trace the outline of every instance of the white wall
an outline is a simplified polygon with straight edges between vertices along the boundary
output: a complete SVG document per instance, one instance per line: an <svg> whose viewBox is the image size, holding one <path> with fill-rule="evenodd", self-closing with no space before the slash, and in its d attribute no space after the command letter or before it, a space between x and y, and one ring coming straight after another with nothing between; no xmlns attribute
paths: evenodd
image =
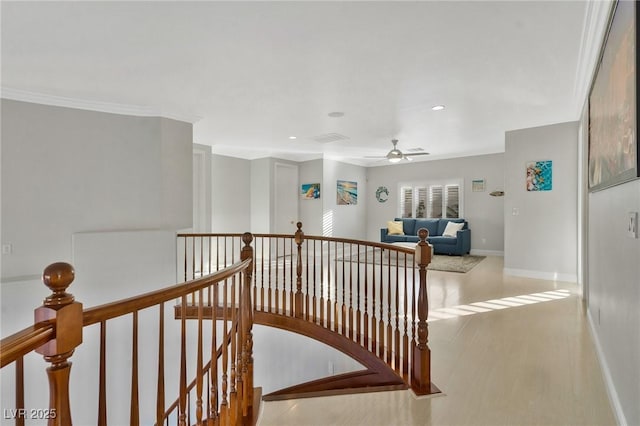
<svg viewBox="0 0 640 426"><path fill-rule="evenodd" d="M303 231L308 235L322 235L322 228L323 206L324 199L333 195L332 188L326 186L323 182L323 160L314 160L299 163L299 188L302 184L315 183L320 183L320 199L301 199L299 204L300 220L303 225Z"/></svg>
<svg viewBox="0 0 640 426"><path fill-rule="evenodd" d="M266 158L251 161L250 168L250 179L251 233L269 233L271 228L271 212L272 176L271 172L272 168L271 159Z"/></svg>
<svg viewBox="0 0 640 426"><path fill-rule="evenodd" d="M613 393L614 407L621 424L634 425L640 424L640 406L638 399L640 395L640 239L630 238L627 234L628 212L640 212L640 180L637 180L589 194L588 301L590 314L607 384Z"/></svg>
<svg viewBox="0 0 640 426"><path fill-rule="evenodd" d="M471 230L471 248L475 253L496 254L501 255L503 251L504 205L503 197L488 196L492 190L504 190L504 161L503 154L484 155L444 160L408 163L368 168L368 191L363 195L367 208L367 239L380 242L380 229L386 226L386 222L398 216L399 186L400 182L424 182L432 180L453 179L462 179L464 183L464 216ZM389 191L388 201L379 203L374 196L378 186L385 186ZM471 180L483 178L486 182L486 192L472 192Z"/></svg>
<svg viewBox="0 0 640 426"><path fill-rule="evenodd" d="M136 117L2 100L2 243L12 243L15 253L3 255L1 313L2 337L32 324L34 310L50 292L38 278L46 265L59 260L71 262L76 269L76 279L69 290L86 308L174 284L176 280L175 259L175 231L192 225L192 124L162 118ZM71 379L72 401L86 401L72 405L74 420L79 424L94 423L96 416L95 398L87 397L87 393L97 395L98 356L96 326L83 330L83 344L74 352ZM48 391L44 361L40 355L30 354L25 361L26 407L47 407ZM128 379L126 371L115 367L109 369L110 423L120 424L126 421L128 409ZM108 363L118 360L126 362L131 353L131 317L110 325ZM157 311L140 313L140 355L142 360L153 359L153 338L157 339ZM2 407L14 406L10 368L2 372ZM154 401L150 386L141 378L141 401ZM152 423L153 405L142 414L142 423ZM153 362L141 362L141 371L154 371ZM167 378L172 395L176 394L175 377ZM173 313L167 308L167 324ZM167 359L176 359L172 353Z"/></svg>
<svg viewBox="0 0 640 426"><path fill-rule="evenodd" d="M323 164L323 193L322 197L323 203L323 235L364 240L366 236L366 223L367 219L366 196L368 189L366 168L360 166L343 163L334 160L324 159ZM337 180L357 181L358 196L357 205L338 205L336 196Z"/></svg>
<svg viewBox="0 0 640 426"><path fill-rule="evenodd" d="M135 117L12 101L2 99L2 244L11 244L14 253L2 256L2 279L39 275L45 266L55 261L71 261L71 235L76 232L145 229L179 229L192 226L192 124L161 118Z"/></svg>
<svg viewBox="0 0 640 426"><path fill-rule="evenodd" d="M212 159L212 199L213 223L212 228L213 232L246 232L251 230L252 214L251 202L252 186L252 161L213 154ZM261 210L262 200L256 206L257 213Z"/></svg>
<svg viewBox="0 0 640 426"><path fill-rule="evenodd" d="M536 278L577 282L577 242L578 140L579 122L572 122L506 132L505 149L505 202L504 206L505 226L505 273ZM552 191L527 191L525 182L527 161L553 160L552 172L553 178Z"/></svg>

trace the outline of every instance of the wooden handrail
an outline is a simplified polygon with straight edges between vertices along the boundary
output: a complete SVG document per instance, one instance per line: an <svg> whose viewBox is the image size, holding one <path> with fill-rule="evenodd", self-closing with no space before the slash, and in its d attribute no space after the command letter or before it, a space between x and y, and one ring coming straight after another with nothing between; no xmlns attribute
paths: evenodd
<svg viewBox="0 0 640 426"><path fill-rule="evenodd" d="M32 352L36 349L54 338L55 334L55 324L51 321L37 323L3 339L0 342L0 368L7 366L26 354Z"/></svg>
<svg viewBox="0 0 640 426"><path fill-rule="evenodd" d="M237 262L221 271L217 271L207 276L189 281L178 286L172 286L150 292L119 301L101 305L85 310L83 314L83 326L87 326L128 314L138 310L142 310L192 293L210 286L211 284L225 280L242 271L251 263L249 259Z"/></svg>

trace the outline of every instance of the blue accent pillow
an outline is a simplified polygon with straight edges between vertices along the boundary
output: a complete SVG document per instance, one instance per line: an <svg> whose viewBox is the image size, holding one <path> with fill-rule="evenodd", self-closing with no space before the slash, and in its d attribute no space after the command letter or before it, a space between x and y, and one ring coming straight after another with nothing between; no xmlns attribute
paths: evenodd
<svg viewBox="0 0 640 426"><path fill-rule="evenodd" d="M425 228L429 231L429 236L433 236L437 235L439 219L416 219L415 228L415 236L421 228Z"/></svg>

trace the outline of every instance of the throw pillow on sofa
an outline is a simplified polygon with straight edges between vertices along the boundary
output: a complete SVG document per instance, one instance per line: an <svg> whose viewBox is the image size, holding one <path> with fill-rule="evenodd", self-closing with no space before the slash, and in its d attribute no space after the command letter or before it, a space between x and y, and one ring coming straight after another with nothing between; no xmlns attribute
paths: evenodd
<svg viewBox="0 0 640 426"><path fill-rule="evenodd" d="M399 221L400 222L392 221L388 221L387 223L388 235L405 235L403 231L403 222Z"/></svg>
<svg viewBox="0 0 640 426"><path fill-rule="evenodd" d="M457 235L457 231L461 230L463 228L464 224L465 223L462 223L448 222L442 236L449 237L456 237Z"/></svg>

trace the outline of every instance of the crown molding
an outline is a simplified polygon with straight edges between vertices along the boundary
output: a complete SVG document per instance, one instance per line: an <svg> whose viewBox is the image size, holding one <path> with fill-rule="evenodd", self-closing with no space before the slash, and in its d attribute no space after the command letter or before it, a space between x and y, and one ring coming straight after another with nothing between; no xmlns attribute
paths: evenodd
<svg viewBox="0 0 640 426"><path fill-rule="evenodd" d="M615 1L611 0L603 1L590 1L586 2L587 6L584 18L578 59L577 63L574 90L575 112L578 120L581 115L589 93L593 78L599 59L606 32Z"/></svg>
<svg viewBox="0 0 640 426"><path fill-rule="evenodd" d="M1 87L0 92L0 97L6 99L39 104L108 113L133 116L146 117L161 117L190 123L194 123L202 119L201 116L186 114L179 114L142 106L112 103L59 96L33 92L6 87Z"/></svg>

